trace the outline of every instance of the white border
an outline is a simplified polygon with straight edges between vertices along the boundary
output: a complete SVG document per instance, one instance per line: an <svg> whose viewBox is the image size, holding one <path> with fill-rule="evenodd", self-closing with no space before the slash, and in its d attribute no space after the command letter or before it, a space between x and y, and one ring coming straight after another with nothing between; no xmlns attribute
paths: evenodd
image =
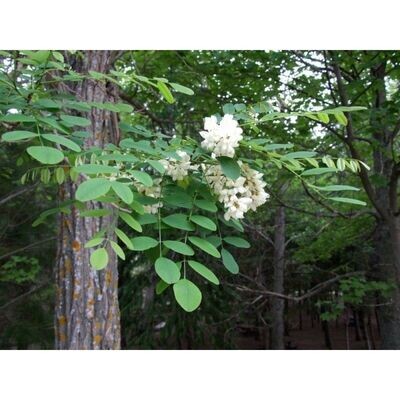
<svg viewBox="0 0 400 400"><path fill-rule="evenodd" d="M398 49L400 45L399 38L399 2L392 0L203 0L74 0L61 1L40 0L16 0L2 2L0 49L42 48L61 49L277 49Z"/></svg>
<svg viewBox="0 0 400 400"><path fill-rule="evenodd" d="M276 49L396 49L400 47L398 2L391 0L312 0L294 1L272 0L158 0L111 0L69 0L65 1L20 0L2 2L0 49ZM257 399L261 398L306 400L387 399L398 397L399 352L329 351L274 352L270 351L201 351L108 352L2 351L0 365L1 399L126 399L230 399Z"/></svg>
<svg viewBox="0 0 400 400"><path fill-rule="evenodd" d="M118 352L84 351L2 351L0 371L1 383L0 391L3 399L59 399L136 399L140 400L155 399L193 400L278 399L336 400L359 399L389 399L398 397L398 353L394 351L206 351L122 351Z"/></svg>

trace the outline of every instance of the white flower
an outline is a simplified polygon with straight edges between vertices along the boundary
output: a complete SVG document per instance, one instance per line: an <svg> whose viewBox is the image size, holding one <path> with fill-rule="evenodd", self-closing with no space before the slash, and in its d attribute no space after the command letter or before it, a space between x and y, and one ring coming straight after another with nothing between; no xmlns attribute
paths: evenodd
<svg viewBox="0 0 400 400"><path fill-rule="evenodd" d="M138 192L148 197L153 197L151 198L159 199L161 196L161 179L154 179L153 182L153 186L149 187L143 185L137 182L134 182L135 187L137 188ZM151 205L146 205L145 204L144 209L146 213L154 214L158 213L158 209L162 207L164 203L160 202L156 203Z"/></svg>
<svg viewBox="0 0 400 400"><path fill-rule="evenodd" d="M234 180L228 178L223 175L220 165L214 165L210 166L202 165L207 182L218 197L218 201L222 203L226 209L224 217L227 221L232 218L239 219L244 218L244 214L250 210L256 210L256 208L265 203L269 196L263 188L267 185L262 180L262 174L252 169L246 164L240 162L242 176Z"/></svg>
<svg viewBox="0 0 400 400"><path fill-rule="evenodd" d="M177 160L171 157L170 157L165 160L161 160L160 162L166 170L166 174L172 177L173 181L178 181L184 179L188 174L189 170L197 169L197 166L192 166L190 162L190 156L184 151L178 150L176 153L180 156L181 160Z"/></svg>
<svg viewBox="0 0 400 400"><path fill-rule="evenodd" d="M239 141L243 139L242 130L238 125L237 121L233 119L233 115L227 114L226 113L218 125L217 120L215 116L205 118L204 128L205 130L200 132L200 135L205 139L201 142L201 146L207 150L212 151L212 156L213 158L221 156L234 157L235 152L235 148L239 146Z"/></svg>

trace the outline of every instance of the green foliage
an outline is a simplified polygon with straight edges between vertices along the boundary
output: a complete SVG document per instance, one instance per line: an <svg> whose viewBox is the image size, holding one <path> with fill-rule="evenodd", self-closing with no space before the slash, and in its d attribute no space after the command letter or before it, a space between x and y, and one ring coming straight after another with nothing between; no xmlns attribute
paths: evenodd
<svg viewBox="0 0 400 400"><path fill-rule="evenodd" d="M194 251L193 250L190 246L185 243L173 240L166 240L162 242L164 246L178 253L183 255L190 256L194 255Z"/></svg>
<svg viewBox="0 0 400 400"><path fill-rule="evenodd" d="M263 98L256 98L252 101L228 102L211 112L197 117L200 125L204 116L220 112L233 115L243 129L244 135L234 158L222 156L214 159L201 148L198 135L186 135L186 130L177 117L176 124L177 137L171 138L160 130L153 130L137 122L132 106L122 103L85 103L65 94L61 95L45 84L48 71L56 71L58 81L81 81L88 79L110 82L128 92L132 85L140 90L155 89L169 105L179 106L177 100L187 101L184 97L193 95L195 91L181 84L170 82L168 78L150 78L137 73L136 68L116 69L107 74L91 71L86 75L78 74L65 63L61 53L51 51L23 52L19 60L24 65L22 75L31 84L19 85L5 69L0 84L0 90L9 92L7 104L1 105L0 120L17 124L16 130L2 134L2 141L22 146L28 145L26 151L32 158L42 164L27 171L22 177L23 183L40 178L44 184L55 183L60 185L70 179L79 185L72 203L80 209L80 216L87 218L111 217L110 232L114 232L127 249L145 253L155 264L155 271L164 282L171 284L177 301L185 310L192 311L199 306L202 298L199 288L186 277L186 273L194 272L214 284L220 283L217 276L196 258L211 256L220 260L229 272L237 275L240 266L231 253L223 247L223 243L246 250L251 246L244 238L223 235L219 226L218 206L203 175L202 166L220 165L224 175L233 181L243 175L242 162L262 173L283 170L322 200L345 203L359 206L367 203L350 197L325 196L324 192L356 191L348 185L325 185L325 174L349 171L355 174L362 166L356 159L321 156L318 151L298 148L291 143L275 143L262 132L266 126L273 128L275 121L282 120L282 125L294 118L316 121L326 124L334 120L345 127L347 119L344 113L363 110L364 107L337 107L314 111L298 111L282 112L273 107ZM94 108L119 113L122 121L120 127L124 137L118 144L108 144L102 149L86 146L83 140L91 135L90 111ZM105 269L109 260L108 250L113 251L123 260L127 256L122 248L104 230L86 244L86 248L105 246L91 251L90 262L95 270ZM169 160L180 161L179 152L183 149L197 166L184 179L176 179L169 175L164 163ZM83 203L92 201L100 202L119 211L114 213L106 209L85 211ZM118 219L143 236L130 237L118 225ZM238 221L221 219L224 225L243 232L243 227ZM60 206L49 214L40 216L37 223L42 223L46 217L60 211ZM174 259L164 257L167 250L172 250ZM151 207L156 208L156 216L148 212ZM154 193L158 181L161 193ZM183 280L178 269L183 264ZM219 236L208 236L211 232L217 232ZM173 92L185 95L175 98ZM73 115L64 110L73 110ZM287 152L294 147L296 151Z"/></svg>
<svg viewBox="0 0 400 400"><path fill-rule="evenodd" d="M26 131L13 131L5 133L2 136L2 140L8 142L16 142L25 139L29 139L38 136L37 134L32 132Z"/></svg>
<svg viewBox="0 0 400 400"><path fill-rule="evenodd" d="M130 188L126 185L122 183L117 181L114 181L111 183L111 187L113 190L121 200L127 204L131 204L133 200L133 194Z"/></svg>
<svg viewBox="0 0 400 400"><path fill-rule="evenodd" d="M181 229L187 231L192 231L195 229L194 228L193 224L188 221L188 219L187 215L183 214L173 214L163 218L162 221L166 224L174 228Z"/></svg>
<svg viewBox="0 0 400 400"><path fill-rule="evenodd" d="M150 249L157 246L158 245L158 241L150 237L146 236L139 236L134 238L130 241L132 242L133 250L138 251L142 251Z"/></svg>
<svg viewBox="0 0 400 400"><path fill-rule="evenodd" d="M250 243L244 239L239 237L228 236L223 238L224 241L229 244L239 248L250 248Z"/></svg>
<svg viewBox="0 0 400 400"><path fill-rule="evenodd" d="M125 212L119 212L119 215L122 220L126 223L133 229L138 232L142 232L143 231L142 227L137 220L136 220L129 214Z"/></svg>
<svg viewBox="0 0 400 400"><path fill-rule="evenodd" d="M164 282L168 284L172 284L178 282L181 276L180 271L176 263L169 259L164 257L159 257L155 263L155 270L157 274Z"/></svg>
<svg viewBox="0 0 400 400"><path fill-rule="evenodd" d="M346 305L356 306L360 306L364 303L366 298L369 296L379 292L383 298L388 299L395 286L393 283L378 281L368 281L363 277L353 277L342 280L339 285L339 295L338 299L318 301L316 305L319 307L323 307L324 311L320 315L322 320L330 321L341 315Z"/></svg>
<svg viewBox="0 0 400 400"><path fill-rule="evenodd" d="M239 271L239 266L236 261L232 255L228 250L224 249L222 249L221 252L223 264L226 268L227 270L233 274L237 274Z"/></svg>
<svg viewBox="0 0 400 400"><path fill-rule="evenodd" d="M231 158L227 157L218 157L218 160L220 163L222 170L226 177L235 180L239 177L241 172L240 167L236 161Z"/></svg>
<svg viewBox="0 0 400 400"><path fill-rule="evenodd" d="M198 215L191 215L190 218L191 221L200 226L211 231L216 231L217 229L217 227L215 223L210 219L204 216Z"/></svg>
<svg viewBox="0 0 400 400"><path fill-rule="evenodd" d="M217 285L219 285L219 280L213 272L208 268L201 263L198 262L193 260L189 260L188 263L193 270L209 281Z"/></svg>
<svg viewBox="0 0 400 400"><path fill-rule="evenodd" d="M64 158L64 154L60 150L53 148L45 146L31 146L27 148L28 154L38 161L43 164L57 164L61 162Z"/></svg>
<svg viewBox="0 0 400 400"><path fill-rule="evenodd" d="M1 265L0 272L0 282L12 282L20 284L31 282L35 282L41 270L41 267L38 260L34 257L18 256L12 256L5 263Z"/></svg>
<svg viewBox="0 0 400 400"><path fill-rule="evenodd" d="M111 186L111 182L104 178L95 178L86 181L81 184L78 188L76 195L76 199L80 201L84 202L96 199L106 194L110 190Z"/></svg>
<svg viewBox="0 0 400 400"><path fill-rule="evenodd" d="M220 258L221 256L219 252L215 246L211 243L205 239L199 237L189 236L188 238L191 243L205 252L216 258Z"/></svg>
<svg viewBox="0 0 400 400"><path fill-rule="evenodd" d="M187 312L191 312L198 308L201 302L202 298L202 294L198 287L194 283L186 279L182 279L173 285L173 289L176 300L181 307Z"/></svg>
<svg viewBox="0 0 400 400"><path fill-rule="evenodd" d="M104 269L107 266L109 258L107 250L104 248L100 248L96 250L91 254L90 258L90 262L93 269L98 270Z"/></svg>

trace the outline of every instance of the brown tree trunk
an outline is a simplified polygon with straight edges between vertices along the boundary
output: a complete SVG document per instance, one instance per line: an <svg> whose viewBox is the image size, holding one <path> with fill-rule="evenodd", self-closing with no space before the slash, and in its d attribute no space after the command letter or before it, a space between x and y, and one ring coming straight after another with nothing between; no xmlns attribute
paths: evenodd
<svg viewBox="0 0 400 400"><path fill-rule="evenodd" d="M372 134L373 144L370 148L373 154L373 175L377 180L378 184L374 184L363 167L359 174L363 185L370 200L376 211L378 221L374 241L374 249L371 277L396 284L388 305L379 307L378 314L382 340L381 349L400 349L400 220L398 200L398 182L400 175L400 166L393 155L396 151L394 144L395 136L399 133L397 127L389 126L385 109L387 102L386 85L385 80L387 76L387 60L382 59L370 68L371 80L374 84L373 107L370 114L370 127ZM341 103L346 106L350 104L345 83L341 75L341 70L335 52L331 52L333 61L333 69L336 76ZM352 118L351 114L347 114L348 120L346 127L346 136L344 140L354 158L361 159L355 140ZM387 182L386 186L381 184L381 182Z"/></svg>
<svg viewBox="0 0 400 400"><path fill-rule="evenodd" d="M273 290L274 292L283 294L284 290L285 249L285 210L283 206L279 206L277 209L275 219L274 246L274 267ZM284 318L285 300L274 296L271 301L272 322L271 331L271 349L278 350L284 349Z"/></svg>
<svg viewBox="0 0 400 400"><path fill-rule="evenodd" d="M378 225L374 239L375 247L373 262L373 278L393 283L395 286L389 298L382 297L377 301L383 304L377 308L377 312L381 336L381 349L400 349L400 294L398 273L400 270L399 262L400 258L396 258L396 248L400 246L400 240L398 244L397 239L389 232L389 228L382 222Z"/></svg>
<svg viewBox="0 0 400 400"><path fill-rule="evenodd" d="M332 350L333 348L332 343L329 326L329 322L325 319L321 321L321 325L324 336L325 345L327 349ZM326 311L326 307L327 306L323 305L321 307L321 314L325 312Z"/></svg>
<svg viewBox="0 0 400 400"><path fill-rule="evenodd" d="M109 257L109 264L104 270L96 271L90 267L89 258L93 249L85 249L84 244L100 230L105 228L107 237L115 240L113 229L114 219L113 215L101 218L81 218L76 207L72 207L71 214L61 214L58 223L58 237L56 273L57 294L55 316L56 337L55 342L56 349L120 349L120 317L118 301L118 280L117 259L114 253L108 249ZM117 115L108 111L92 108L90 112L80 114L90 119L92 123L87 129L91 136L84 141L84 149L94 146L102 148L106 143L118 143ZM82 73L93 71L104 73L109 72L116 54L111 51L84 51L76 54L68 61L75 71ZM113 101L108 84L90 79L86 79L78 84L63 86L59 89L73 91L77 101L88 102L108 102ZM76 183L68 181L60 187L59 193L60 201L74 199L77 186L85 178L79 177ZM97 202L89 202L86 208L93 209L100 208L101 204Z"/></svg>

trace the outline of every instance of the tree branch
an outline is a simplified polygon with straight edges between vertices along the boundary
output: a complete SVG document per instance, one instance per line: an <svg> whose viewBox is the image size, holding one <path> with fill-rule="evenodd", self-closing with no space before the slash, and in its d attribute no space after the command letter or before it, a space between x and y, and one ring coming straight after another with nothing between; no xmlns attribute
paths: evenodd
<svg viewBox="0 0 400 400"><path fill-rule="evenodd" d="M14 198L19 196L35 188L38 184L34 184L34 185L22 187L11 193L7 195L0 199L0 205L2 205L6 203Z"/></svg>
<svg viewBox="0 0 400 400"><path fill-rule="evenodd" d="M13 255L39 245L56 239L56 236L52 237L50 237L34 243L28 245L23 247L0 256L0 260L7 258Z"/></svg>
<svg viewBox="0 0 400 400"><path fill-rule="evenodd" d="M23 295L18 296L1 306L0 307L0 311L1 311L18 302L34 293L38 291L48 284L48 282L46 282L34 287L27 292L22 294Z"/></svg>
<svg viewBox="0 0 400 400"><path fill-rule="evenodd" d="M387 215L386 211L378 203L371 183L366 169L363 165L359 173L360 178L364 188L371 202L382 218L387 219ZM332 62L334 73L336 77L340 99L343 106L350 106L349 101L346 89L344 85L341 70L339 65L336 59L334 52L330 52L331 54ZM353 158L361 161L361 157L357 149L354 145L354 134L352 117L350 113L345 113L348 120L346 127L346 136L344 140L348 147Z"/></svg>
<svg viewBox="0 0 400 400"><path fill-rule="evenodd" d="M328 280L318 284L312 288L302 296L292 296L267 290L263 290L251 289L245 286L229 284L225 283L225 285L235 287L239 291L254 293L259 295L276 297L296 302L300 302L313 296L314 296L333 284L342 279L354 276L360 275L364 275L366 273L363 271L356 271L337 276Z"/></svg>
<svg viewBox="0 0 400 400"><path fill-rule="evenodd" d="M166 130L164 125L167 121L164 120L160 118L153 113L143 105L137 100L135 99L123 92L120 92L119 95L120 98L133 106L138 112L143 114L147 116L160 127L161 131L165 134L166 134Z"/></svg>

